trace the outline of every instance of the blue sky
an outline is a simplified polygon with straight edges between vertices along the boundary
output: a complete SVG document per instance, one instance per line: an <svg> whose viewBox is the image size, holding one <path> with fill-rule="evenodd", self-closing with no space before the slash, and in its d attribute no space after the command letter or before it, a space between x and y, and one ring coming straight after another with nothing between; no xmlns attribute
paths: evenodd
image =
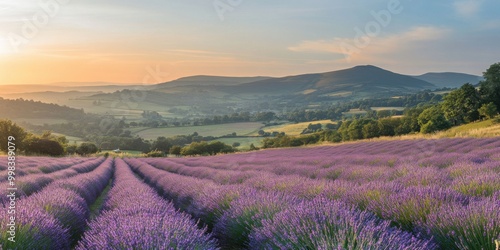
<svg viewBox="0 0 500 250"><path fill-rule="evenodd" d="M388 0L355 0L351 1L327 0L302 1L296 0L155 0L149 1L127 0L41 0L28 0L18 1L0 0L0 84L38 83L70 81L142 82L147 68L162 68L162 80L169 80L184 76L200 74L246 76L260 75L279 76L330 71L366 64L372 64L400 73L415 74L450 71L480 74L491 64L500 61L500 15L500 2L492 0L452 0L436 1ZM39 19L35 34L23 34L27 22L34 23L34 17Z"/></svg>

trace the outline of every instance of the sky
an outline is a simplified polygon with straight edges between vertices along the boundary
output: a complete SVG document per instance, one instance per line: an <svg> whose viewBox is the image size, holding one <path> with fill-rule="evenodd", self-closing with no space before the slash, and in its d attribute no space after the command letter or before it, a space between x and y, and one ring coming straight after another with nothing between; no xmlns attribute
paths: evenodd
<svg viewBox="0 0 500 250"><path fill-rule="evenodd" d="M412 0L193 0L0 0L0 84L44 84L58 82L104 82L153 84L192 75L256 76L282 76L331 71L362 65L372 64L399 73L415 75L431 72L459 72L480 75L492 64L500 61L500 15L500 0L444 0L438 1Z"/></svg>

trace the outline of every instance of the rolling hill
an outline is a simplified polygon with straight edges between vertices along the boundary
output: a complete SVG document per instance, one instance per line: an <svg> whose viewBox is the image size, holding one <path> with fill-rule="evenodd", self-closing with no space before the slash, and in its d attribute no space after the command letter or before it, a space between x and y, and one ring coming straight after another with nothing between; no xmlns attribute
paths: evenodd
<svg viewBox="0 0 500 250"><path fill-rule="evenodd" d="M361 94L359 95L371 94L379 96L386 94L391 95L395 94L415 92L415 91L434 88L434 84L405 75L395 73L370 65L358 66L352 68L324 73L309 74L262 80L257 82L247 83L232 87L232 92L236 93L240 92L249 93L266 93L281 94L285 93L291 95L297 94L314 95L328 95L333 97L337 92L350 92L354 95Z"/></svg>
<svg viewBox="0 0 500 250"><path fill-rule="evenodd" d="M206 76L200 75L198 76L193 76L180 78L176 80L168 82L157 84L154 88L158 89L165 88L181 87L190 86L233 86L248 83L259 81L263 80L272 79L271 77L259 77L261 76L253 77L236 77L214 76Z"/></svg>
<svg viewBox="0 0 500 250"><path fill-rule="evenodd" d="M428 73L418 76L413 76L417 79L421 80L426 81L435 85L440 88L446 87L449 88L457 88L461 86L466 83L470 83L474 85L479 83L483 78L479 76L467 74L450 72L445 72L443 73Z"/></svg>
<svg viewBox="0 0 500 250"><path fill-rule="evenodd" d="M458 73L429 73L418 76L412 76L396 73L371 65L364 65L346 69L320 73L315 73L273 78L263 76L247 77L208 76L202 75L185 77L172 81L151 85L124 85L108 83L70 83L58 85L48 85L0 86L0 96L7 98L20 98L38 100L60 104L79 109L84 108L86 112L102 114L113 114L123 116L126 110L117 111L117 104L127 104L124 108L131 112L140 114L144 110L158 111L166 116L171 108L178 107L178 111L175 117L211 115L238 111L259 111L255 104L268 103L268 110L277 111L286 107L297 108L365 99L391 97L414 93L422 90L446 87L457 87L466 82L477 83L481 77ZM98 106L94 105L98 101Z"/></svg>

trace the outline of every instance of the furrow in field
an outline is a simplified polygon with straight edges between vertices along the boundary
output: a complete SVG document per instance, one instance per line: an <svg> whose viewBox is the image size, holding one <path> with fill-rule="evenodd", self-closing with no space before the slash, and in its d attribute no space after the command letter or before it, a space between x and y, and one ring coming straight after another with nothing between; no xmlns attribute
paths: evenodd
<svg viewBox="0 0 500 250"><path fill-rule="evenodd" d="M16 188L17 188L16 193L18 198L22 198L30 195L36 192L40 191L46 186L56 180L67 178L83 173L87 173L97 168L97 167L106 159L102 157L90 160L74 165L66 169L54 172L47 174L32 174L16 178L13 182ZM5 190L9 187L11 187L10 182L4 182L0 184L0 189ZM7 204L9 198L5 196L0 196L0 203Z"/></svg>
<svg viewBox="0 0 500 250"><path fill-rule="evenodd" d="M150 187L136 178L126 163L120 159L116 159L113 187L109 191L107 200L104 205L103 212L92 221L76 249L120 249L124 248L133 249L217 249L216 243L204 229L199 229L194 221L186 214L177 211L172 204L163 199Z"/></svg>
<svg viewBox="0 0 500 250"><path fill-rule="evenodd" d="M5 248L10 249L70 249L77 241L85 229L87 220L90 214L90 207L95 201L107 184L112 175L113 169L113 159L108 158L95 169L87 173L83 173L73 177L55 181L39 192L16 202L16 224L14 232L16 236L15 242L7 241L8 234L2 234L1 238ZM7 209L1 209L0 214L1 226L0 230L7 233Z"/></svg>
<svg viewBox="0 0 500 250"><path fill-rule="evenodd" d="M363 212L343 202L334 201L320 197L312 199L303 199L289 192L280 191L260 190L244 185L220 185L208 180L179 175L160 170L146 163L136 159L126 159L130 166L148 183L154 187L165 197L172 200L176 207L191 214L208 225L226 249L233 249L248 248L252 249L265 247L263 242L256 242L259 237L258 233L265 225L266 221L272 220L277 216L285 216L289 213L295 213L294 207L301 206L313 208L316 202L330 202L326 205L318 208L318 215L325 212L335 204L338 209L329 212L336 214L350 215L346 219L353 224L343 229L338 239L352 237L345 233L354 228L364 235L364 241L373 246L380 240L389 246L398 248L406 244L413 249L433 249L433 244L428 240L418 238L409 233L390 227L390 222L381 220L369 212ZM365 220L383 230L378 233L373 232L373 227L365 226ZM334 216L331 223L345 226L346 221L336 221ZM308 226L306 221L300 221Z"/></svg>

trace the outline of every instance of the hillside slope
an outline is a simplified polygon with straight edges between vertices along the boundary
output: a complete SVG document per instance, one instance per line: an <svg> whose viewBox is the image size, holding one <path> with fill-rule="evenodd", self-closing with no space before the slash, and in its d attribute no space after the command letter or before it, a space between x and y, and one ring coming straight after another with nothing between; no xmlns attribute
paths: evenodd
<svg viewBox="0 0 500 250"><path fill-rule="evenodd" d="M474 85L479 83L483 78L479 76L467 74L450 72L446 72L442 73L427 73L419 76L415 76L416 79L419 79L433 84L440 88L446 87L449 88L457 88L461 86L466 83L470 83Z"/></svg>

